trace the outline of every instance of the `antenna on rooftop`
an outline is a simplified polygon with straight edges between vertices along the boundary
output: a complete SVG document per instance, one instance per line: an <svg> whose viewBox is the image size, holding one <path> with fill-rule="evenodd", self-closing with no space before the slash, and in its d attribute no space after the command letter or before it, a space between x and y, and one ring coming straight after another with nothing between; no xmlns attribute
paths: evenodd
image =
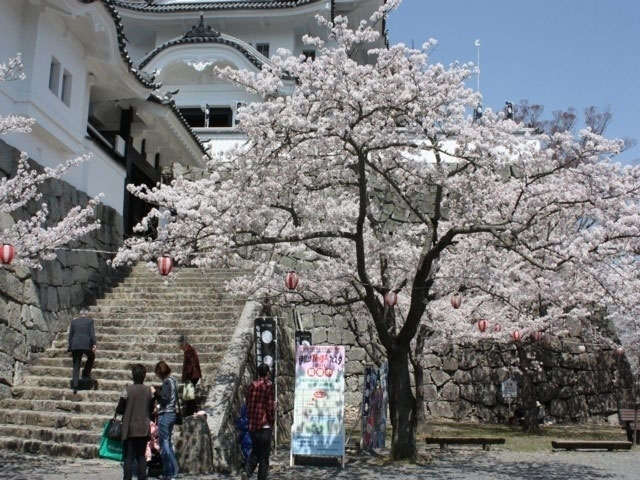
<svg viewBox="0 0 640 480"><path fill-rule="evenodd" d="M477 48L477 92L480 93L480 50L481 44L480 39L476 39L474 43L474 44Z"/></svg>

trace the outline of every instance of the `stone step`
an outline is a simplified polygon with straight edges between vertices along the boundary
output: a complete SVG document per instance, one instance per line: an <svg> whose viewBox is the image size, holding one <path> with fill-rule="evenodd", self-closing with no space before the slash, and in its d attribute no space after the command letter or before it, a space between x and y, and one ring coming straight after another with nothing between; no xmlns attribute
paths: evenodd
<svg viewBox="0 0 640 480"><path fill-rule="evenodd" d="M64 412L57 412L11 409L2 409L0 412L0 423L19 425L29 425L48 428L68 428L78 430L84 430L100 432L104 425L113 415L101 415L93 413L89 415Z"/></svg>
<svg viewBox="0 0 640 480"><path fill-rule="evenodd" d="M200 288L196 289L182 289L178 290L174 289L163 291L153 292L148 289L127 289L111 292L108 297L114 300L143 300L164 301L162 302L179 300L186 301L199 301L208 304L213 300L224 305L224 296L230 295L223 295L218 291Z"/></svg>
<svg viewBox="0 0 640 480"><path fill-rule="evenodd" d="M0 425L0 438L13 437L28 440L37 440L43 442L77 444L98 445L101 438L101 432L86 431L82 430L43 428L34 429L29 426L8 424L6 425Z"/></svg>
<svg viewBox="0 0 640 480"><path fill-rule="evenodd" d="M110 342L98 340L98 348L106 350L134 351L149 352L147 353L174 351L177 347L175 339L172 336L172 341L165 343L149 343L133 341L118 341ZM191 341L191 345L199 352L214 352L222 349L226 349L228 340L232 337L229 335L219 335L215 341L207 342ZM53 344L53 348L64 349L68 347L68 340L56 340Z"/></svg>
<svg viewBox="0 0 640 480"><path fill-rule="evenodd" d="M148 353L136 351L128 351L124 352L117 350L108 350L98 349L96 359L96 367L104 360L120 360L124 362L135 363L142 363L146 365L155 365L158 361L162 360L166 361L169 365L174 364L182 365L183 358L183 354L180 350L173 353L158 352L156 353ZM56 365L55 361L64 360L66 361L64 365L71 365L71 354L63 347L58 349L48 349L39 359L37 364L42 365ZM215 352L198 352L198 356L201 364L215 364L220 361L224 353L222 350Z"/></svg>
<svg viewBox="0 0 640 480"><path fill-rule="evenodd" d="M32 386L18 386L13 388L12 392L13 398L29 400L63 400L83 402L95 402L99 403L104 402L115 404L118 402L121 390L108 391L94 390L84 390L78 391L75 395L69 387L68 378L65 388L56 388Z"/></svg>
<svg viewBox="0 0 640 480"><path fill-rule="evenodd" d="M181 313L185 315L189 315L200 312L205 312L217 318L236 315L240 308L230 308L219 311L213 310L212 306L199 302L191 304L187 303L183 305L174 303L170 305L165 305L159 302L147 305L133 302L126 303L106 300L104 302L95 306L95 311L125 315L129 313L143 313L159 315L170 312Z"/></svg>
<svg viewBox="0 0 640 480"><path fill-rule="evenodd" d="M63 376L55 376L51 375L39 376L32 374L26 376L22 385L24 387L42 387L58 389L68 389L71 393L70 386L71 375L69 371ZM128 377L121 380L107 379L98 378L97 374L94 377L97 381L96 391L119 392L131 382L129 371ZM146 377L151 379L155 376L151 374Z"/></svg>
<svg viewBox="0 0 640 480"><path fill-rule="evenodd" d="M93 368L91 376L100 384L105 381L114 380L120 380L131 383L131 372L130 368L126 368L129 362L123 362L119 365L124 368L119 369L111 368ZM67 377L67 387L71 378L71 368L59 366L40 366L39 364L29 367L29 371L30 375L42 377L50 376L59 377ZM162 383L154 374L154 368L147 368L146 383ZM210 364L201 364L203 375L213 375L217 367ZM180 372L182 366L174 364L173 366L170 365L171 371L175 374ZM155 365L148 365L144 367L155 367Z"/></svg>
<svg viewBox="0 0 640 480"><path fill-rule="evenodd" d="M234 329L229 325L210 322L211 325L199 327L189 327L189 323L194 323L185 321L184 326L173 328L159 328L155 327L154 330L159 335L166 335L173 336L176 341L178 336L185 335L190 339L212 334L225 335L233 334ZM117 326L103 326L101 321L95 323L95 335L101 339L106 335L135 335L140 333L141 329L137 322L122 322L122 324ZM68 338L68 333L64 333L62 338Z"/></svg>
<svg viewBox="0 0 640 480"><path fill-rule="evenodd" d="M5 449L33 454L55 456L60 456L89 459L98 457L98 452L99 446L95 445L67 443L49 442L45 442L36 440L4 436L0 438L0 449Z"/></svg>
<svg viewBox="0 0 640 480"><path fill-rule="evenodd" d="M149 372L153 372L157 361L163 360L167 362L173 373L180 374L182 367L182 359L178 362L171 361L165 354L159 354L156 360L150 362L124 358L112 359L98 357L95 362L93 371L106 370L124 370L130 373L131 365L138 363L142 363ZM40 358L36 365L29 367L29 371L34 373L41 372L40 368L47 369L53 372L52 369L57 368L63 369L71 375L72 369L72 362L71 358L57 357L51 358ZM201 362L200 366L203 374L211 375L217 368L217 364ZM109 378L107 377L99 377L96 373L94 378ZM219 355L220 359L223 356Z"/></svg>
<svg viewBox="0 0 640 480"><path fill-rule="evenodd" d="M96 335L96 339L99 347L103 344L121 343L140 344L147 344L166 345L168 352L179 349L177 342L179 335L173 334L169 335L163 334L148 334L149 330L142 329L140 334L106 334ZM190 340L194 343L225 343L230 337L230 333L219 333L210 331L208 334L192 336ZM64 335L63 337L54 341L53 346L57 348L64 348L68 343L68 335Z"/></svg>
<svg viewBox="0 0 640 480"><path fill-rule="evenodd" d="M60 412L72 414L84 414L89 415L93 414L113 416L118 402L96 402L82 401L60 400L28 399L18 399L12 398L0 401L0 408L25 411L29 410L34 411Z"/></svg>
<svg viewBox="0 0 640 480"><path fill-rule="evenodd" d="M239 318L242 309L238 309L234 312L226 313L223 315L218 315L209 311L195 312L187 314L179 311L171 312L159 312L153 313L141 311L137 312L96 312L93 316L96 327L103 326L108 326L107 322L111 324L114 322L122 322L124 326L131 326L137 319L148 320L181 322L187 324L195 322L202 324L209 324L213 325L218 324L225 325L224 321L230 317L234 317Z"/></svg>

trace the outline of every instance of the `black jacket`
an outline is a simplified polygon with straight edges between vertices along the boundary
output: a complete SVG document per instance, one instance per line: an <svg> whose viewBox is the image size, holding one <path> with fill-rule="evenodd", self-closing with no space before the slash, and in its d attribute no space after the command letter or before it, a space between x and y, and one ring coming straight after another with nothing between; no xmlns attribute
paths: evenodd
<svg viewBox="0 0 640 480"><path fill-rule="evenodd" d="M69 330L69 344L68 349L69 351L78 350L91 350L96 345L96 341L94 327L94 322L92 318L84 316L75 318L72 320Z"/></svg>

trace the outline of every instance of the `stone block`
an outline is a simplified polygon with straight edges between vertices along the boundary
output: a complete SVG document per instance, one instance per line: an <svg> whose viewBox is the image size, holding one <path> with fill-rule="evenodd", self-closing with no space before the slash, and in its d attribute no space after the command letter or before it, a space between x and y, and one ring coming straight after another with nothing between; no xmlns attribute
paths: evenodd
<svg viewBox="0 0 640 480"><path fill-rule="evenodd" d="M48 284L56 286L62 286L64 282L63 281L63 271L62 267L60 263L56 261L52 261L47 265L47 269L49 274L49 279Z"/></svg>
<svg viewBox="0 0 640 480"><path fill-rule="evenodd" d="M595 395L587 396L587 403L589 408L589 412L592 416L593 414L600 415L604 414L607 415L617 411L617 403L614 395L599 394Z"/></svg>
<svg viewBox="0 0 640 480"><path fill-rule="evenodd" d="M465 420L470 416L473 411L473 407L471 403L463 400L460 400L452 404L452 407L455 420Z"/></svg>
<svg viewBox="0 0 640 480"><path fill-rule="evenodd" d="M468 371L458 370L454 373L453 377L453 381L458 384L468 384L472 383L472 374Z"/></svg>
<svg viewBox="0 0 640 480"><path fill-rule="evenodd" d="M585 396L575 396L567 400L567 404L569 411L570 416L575 419L585 417L589 415L589 410L587 402Z"/></svg>
<svg viewBox="0 0 640 480"><path fill-rule="evenodd" d="M360 347L351 347L346 353L347 361L369 361L368 357L364 349Z"/></svg>
<svg viewBox="0 0 640 480"><path fill-rule="evenodd" d="M440 370L436 370L431 372L431 378L433 382L434 383L439 387L440 387L451 379L450 375Z"/></svg>
<svg viewBox="0 0 640 480"><path fill-rule="evenodd" d="M465 349L460 351L459 360L459 368L464 370L468 370L474 368L480 363L479 356L476 352L470 351Z"/></svg>
<svg viewBox="0 0 640 480"><path fill-rule="evenodd" d="M40 305L39 291L35 282L31 279L27 279L24 281L23 294L23 302L27 304L34 305Z"/></svg>
<svg viewBox="0 0 640 480"><path fill-rule="evenodd" d="M7 270L2 269L0 272L0 294L6 298L9 298L18 303L22 303L23 299L23 292L24 288L22 282L17 277Z"/></svg>
<svg viewBox="0 0 640 480"><path fill-rule="evenodd" d="M70 287L71 297L71 306L78 306L83 304L84 296L84 292L82 286L79 284L74 284Z"/></svg>
<svg viewBox="0 0 640 480"><path fill-rule="evenodd" d="M58 289L54 287L48 287L47 290L46 305L46 309L49 311L55 312L59 310Z"/></svg>
<svg viewBox="0 0 640 480"><path fill-rule="evenodd" d="M476 397L481 404L488 406L495 406L497 403L497 389L495 385L489 384L482 385L475 385Z"/></svg>
<svg viewBox="0 0 640 480"><path fill-rule="evenodd" d="M437 368L441 367L442 363L442 362L441 358L436 355L432 354L428 354L423 357L423 359L422 363L423 367L428 369L431 368Z"/></svg>
<svg viewBox="0 0 640 480"><path fill-rule="evenodd" d="M452 419L454 418L454 414L451 402L441 401L436 401L428 404L429 410L432 416Z"/></svg>
<svg viewBox="0 0 640 480"><path fill-rule="evenodd" d="M0 325L0 352L3 352L21 361L27 361L27 349L25 345L25 340L24 336L12 328L4 325Z"/></svg>
<svg viewBox="0 0 640 480"><path fill-rule="evenodd" d="M449 383L445 384L441 391L441 398L445 400L454 402L460 400L460 390L458 386L452 382L447 382Z"/></svg>
<svg viewBox="0 0 640 480"><path fill-rule="evenodd" d="M434 385L424 385L423 388L424 397L426 401L431 402L437 400L438 396L438 391L436 386Z"/></svg>
<svg viewBox="0 0 640 480"><path fill-rule="evenodd" d="M445 357L442 363L442 369L447 372L454 372L458 370L459 363L457 359L452 357Z"/></svg>
<svg viewBox="0 0 640 480"><path fill-rule="evenodd" d="M493 383L501 383L509 378L510 374L510 372L508 368L504 367L493 368L491 378Z"/></svg>
<svg viewBox="0 0 640 480"><path fill-rule="evenodd" d="M13 377L14 360L13 356L0 352L0 377L5 379L10 382L12 381Z"/></svg>
<svg viewBox="0 0 640 480"><path fill-rule="evenodd" d="M563 418L569 416L569 411L568 406L566 401L561 399L552 399L549 404L549 413L554 416L559 418Z"/></svg>
<svg viewBox="0 0 640 480"><path fill-rule="evenodd" d="M536 389L538 398L541 402L546 403L553 399L558 397L558 395L560 388L556 383L552 382L544 382L537 385Z"/></svg>
<svg viewBox="0 0 640 480"><path fill-rule="evenodd" d="M354 334L350 331L346 330L342 330L342 334L341 336L342 340L342 345L355 345L356 343L356 338Z"/></svg>
<svg viewBox="0 0 640 480"><path fill-rule="evenodd" d="M491 382L493 370L489 367L477 367L472 370L472 378L474 383L487 383Z"/></svg>
<svg viewBox="0 0 640 480"><path fill-rule="evenodd" d="M473 403L477 403L477 397L475 389L473 385L461 385L460 388L460 397Z"/></svg>
<svg viewBox="0 0 640 480"><path fill-rule="evenodd" d="M58 294L59 306L61 310L68 309L71 305L71 293L69 287L60 287L56 290L58 290Z"/></svg>
<svg viewBox="0 0 640 480"><path fill-rule="evenodd" d="M487 407L482 405L476 405L476 414L481 421L488 423L497 423L497 417L493 411L493 409Z"/></svg>

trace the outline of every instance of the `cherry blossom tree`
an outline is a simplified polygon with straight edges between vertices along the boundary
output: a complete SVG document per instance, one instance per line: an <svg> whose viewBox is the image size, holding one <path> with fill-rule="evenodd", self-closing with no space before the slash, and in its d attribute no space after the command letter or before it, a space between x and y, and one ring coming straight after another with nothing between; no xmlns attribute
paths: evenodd
<svg viewBox="0 0 640 480"><path fill-rule="evenodd" d="M93 218L95 207L100 203L100 196L95 196L83 207L79 206L73 207L62 220L53 225L47 225L48 207L44 202L35 214L28 218L18 220L0 228L0 244L9 244L15 248L15 264L24 267L41 268L39 260L52 260L56 257L55 249L100 227L100 221ZM26 153L22 151L14 177L0 179L0 214L10 214L24 207L30 202L40 200L42 195L38 190L38 186L49 179L59 178L73 167L89 159L89 154L70 160L55 168L36 169L30 165ZM19 116L0 117L0 134L28 132L35 120ZM25 79L19 55L0 65L0 82ZM8 268L8 264L0 263L1 268Z"/></svg>
<svg viewBox="0 0 640 480"><path fill-rule="evenodd" d="M294 266L304 278L295 294L288 294L296 303L344 312L349 309L372 324L389 362L389 390L393 459L416 458L416 405L410 382L409 354L420 326L458 338L478 339L468 307L485 308L526 333L588 310L584 302L601 301L583 289L595 287L601 277L614 286L613 276L606 276L591 258L607 254L614 270L637 246L639 169L612 164L607 158L619 151L622 142L606 140L585 128L576 139L567 133L533 137L517 124L489 111L477 120L469 114L480 98L464 84L475 73L471 65L443 65L429 63L430 40L419 51L402 45L371 49L380 36L374 26L399 2L390 0L370 20L350 29L345 18L318 21L329 30L330 41L304 37L319 53L314 61L280 51L260 73L226 69L219 72L224 78L262 96L265 102L248 105L239 112L240 125L249 138L244 146L212 160L209 175L195 182L181 177L159 188L129 187L137 196L157 205L136 229L146 232L156 218L164 226L156 239L131 238L117 256L115 264L153 259L169 251L180 265L254 265L256 276L236 281L233 286L270 301L286 294L280 273ZM463 287L475 300L453 314L448 297ZM399 304L390 309L382 298L391 290L399 295ZM551 298L541 309L536 301L538 289ZM362 64L353 59L367 49L370 63Z"/></svg>

